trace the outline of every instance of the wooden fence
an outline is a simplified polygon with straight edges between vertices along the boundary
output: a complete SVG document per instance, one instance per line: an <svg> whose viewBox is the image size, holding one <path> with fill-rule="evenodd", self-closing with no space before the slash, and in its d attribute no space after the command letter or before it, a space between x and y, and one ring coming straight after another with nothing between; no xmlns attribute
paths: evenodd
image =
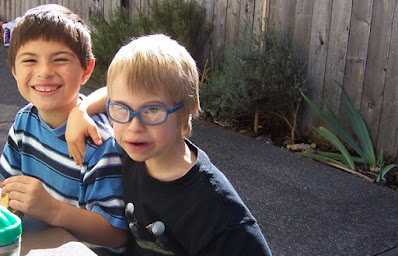
<svg viewBox="0 0 398 256"><path fill-rule="evenodd" d="M291 40L298 54L307 64L307 70L310 88L308 94L317 106L322 106L322 99L337 112L341 110L342 91L337 84L341 84L349 97L360 111L366 123L373 142L377 150L383 149L386 156L396 159L398 144L398 89L396 85L398 79L398 0L234 0L196 0L207 9L207 20L213 24L212 37L199 62L203 62L212 52L217 59L222 60L226 49L232 45L239 34L239 29L245 21L251 22L253 29L257 29L263 16L266 24L274 24L284 36ZM119 4L127 5L132 16L139 9L147 8L147 0L125 0L121 1L109 0L60 0L56 1L32 0L13 1L9 0L0 0L0 20L11 20L20 15L26 10L39 4L56 3L66 6L87 21L93 10L101 10L107 18L109 12ZM313 126L318 126L320 122L316 115L306 107L304 111L300 129L306 134L310 134Z"/></svg>
<svg viewBox="0 0 398 256"><path fill-rule="evenodd" d="M269 9L269 22L277 24L287 37L292 39L301 57L306 60L308 64L307 68L310 90L308 95L320 107L322 99L337 112L341 111L342 91L337 84L341 84L348 96L354 103L364 119L371 136L374 145L379 152L382 148L386 156L396 159L398 143L397 137L398 113L398 55L398 1L392 0L303 0L299 1L281 0L272 0ZM302 127L303 131L309 131L313 125L318 125L320 120L307 109L303 118Z"/></svg>

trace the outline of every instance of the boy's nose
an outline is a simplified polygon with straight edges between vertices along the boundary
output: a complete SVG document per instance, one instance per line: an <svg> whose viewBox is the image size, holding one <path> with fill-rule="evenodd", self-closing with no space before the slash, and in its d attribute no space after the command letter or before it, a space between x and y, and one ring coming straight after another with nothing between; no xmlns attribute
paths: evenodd
<svg viewBox="0 0 398 256"><path fill-rule="evenodd" d="M127 122L128 128L128 130L132 132L136 132L141 130L146 127L145 126L145 125L141 123L138 117L136 116L134 116L128 124Z"/></svg>
<svg viewBox="0 0 398 256"><path fill-rule="evenodd" d="M49 63L43 63L38 66L37 75L37 76L42 78L46 78L54 76L54 71L52 67Z"/></svg>

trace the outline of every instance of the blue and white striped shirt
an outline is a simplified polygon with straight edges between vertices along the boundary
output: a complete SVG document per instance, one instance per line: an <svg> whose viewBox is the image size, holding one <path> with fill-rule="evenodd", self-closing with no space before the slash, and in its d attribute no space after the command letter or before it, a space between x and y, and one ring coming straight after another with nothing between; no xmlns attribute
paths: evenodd
<svg viewBox="0 0 398 256"><path fill-rule="evenodd" d="M124 214L124 206L121 182L121 162L122 150L114 138L110 124L106 116L102 114L92 116L101 130L103 142L102 146L97 146L91 141L87 139L87 145L83 159L83 165L78 167L69 156L65 135L66 123L59 127L54 129L50 127L41 119L37 110L32 104L28 104L17 113L13 126L9 130L8 139L0 159L0 180L16 175L28 175L39 179L47 191L56 199L77 207L96 212L105 217L113 227L128 229Z"/></svg>

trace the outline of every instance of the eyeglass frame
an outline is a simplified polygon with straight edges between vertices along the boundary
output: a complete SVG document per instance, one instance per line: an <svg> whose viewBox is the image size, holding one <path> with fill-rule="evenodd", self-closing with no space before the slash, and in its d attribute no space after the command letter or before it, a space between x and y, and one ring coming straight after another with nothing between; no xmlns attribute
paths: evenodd
<svg viewBox="0 0 398 256"><path fill-rule="evenodd" d="M171 109L161 105L149 105L141 107L138 111L134 111L128 106L122 103L114 102L110 102L110 98L108 98L106 102L106 111L109 118L113 121L121 124L125 124L130 122L134 117L137 117L141 124L149 126L154 126L162 124L166 122L168 118L168 115L173 113L177 111L183 107L184 105L183 103L177 104L175 107L171 108ZM145 109L152 108L154 107L159 108L166 110L166 115L163 121L153 124L147 123L142 120L141 115L141 111ZM129 112L128 120L124 122L114 119L110 114L109 107L110 105L114 105L119 106L126 108Z"/></svg>

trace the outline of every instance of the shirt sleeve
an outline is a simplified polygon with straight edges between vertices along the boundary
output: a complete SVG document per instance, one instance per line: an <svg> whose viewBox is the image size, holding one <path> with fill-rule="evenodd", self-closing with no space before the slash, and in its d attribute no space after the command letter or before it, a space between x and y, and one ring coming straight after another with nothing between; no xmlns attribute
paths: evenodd
<svg viewBox="0 0 398 256"><path fill-rule="evenodd" d="M100 147L90 149L89 146L85 154L84 165L86 169L82 171L82 185L80 199L86 205L86 209L97 212L106 218L111 225L118 228L128 229L124 213L124 205L121 180L121 151L112 136L110 139L104 141ZM85 156L89 156L88 160Z"/></svg>
<svg viewBox="0 0 398 256"><path fill-rule="evenodd" d="M17 139L14 130L14 123L9 130L8 137L7 141L4 147L0 160L0 179L3 180L7 179L8 177L22 174L21 169L21 159L20 152L19 152Z"/></svg>

